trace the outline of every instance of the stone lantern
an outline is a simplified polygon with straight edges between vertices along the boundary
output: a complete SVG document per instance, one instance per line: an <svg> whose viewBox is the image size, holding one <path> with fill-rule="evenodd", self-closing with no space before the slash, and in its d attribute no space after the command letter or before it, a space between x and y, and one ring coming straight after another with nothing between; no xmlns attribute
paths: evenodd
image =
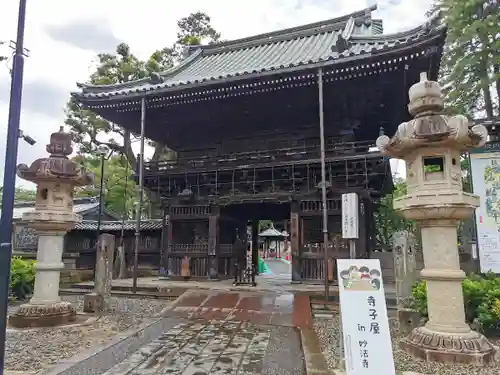
<svg viewBox="0 0 500 375"><path fill-rule="evenodd" d="M62 257L65 234L74 227L77 222L81 221L81 216L73 213L73 195L74 187L88 185L94 181L94 175L81 169L76 163L67 158L73 152L70 135L61 127L59 131L51 135L50 142L46 147L49 157L37 159L29 167L21 163L17 168L17 175L25 180L33 182L37 185L35 211L23 214L23 220L27 221L29 226L37 230L38 238L35 287L33 295L28 304L21 305L15 314L9 317L9 323L15 327L49 326L66 323L75 319L76 313L71 303L61 301L59 295L59 288L60 272L63 268Z"/></svg>
<svg viewBox="0 0 500 375"><path fill-rule="evenodd" d="M447 116L442 113L444 103L440 85L436 82L428 80L424 72L418 82L410 88L408 109L414 120L400 124L394 137L380 136L377 140L377 145L383 154L404 159L406 163L407 185L407 195L394 200L394 208L407 219L416 220L421 229L424 266L420 276L426 281L429 319L425 326L416 328L402 343L402 347L413 356L427 360L445 362L462 362L482 365L494 358L494 348L484 336L471 330L465 319L464 302L461 282L466 277L460 266L457 239L457 222L471 216L479 203L479 198L462 190L460 158L462 152L484 145L487 139L487 129L481 125L470 127L467 119L463 116Z"/></svg>

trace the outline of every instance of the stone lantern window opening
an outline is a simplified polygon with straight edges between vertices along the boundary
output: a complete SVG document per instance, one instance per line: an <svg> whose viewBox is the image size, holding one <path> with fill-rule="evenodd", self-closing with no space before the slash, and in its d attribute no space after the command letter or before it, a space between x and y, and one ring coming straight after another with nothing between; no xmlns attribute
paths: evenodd
<svg viewBox="0 0 500 375"><path fill-rule="evenodd" d="M422 163L423 167L424 179L425 181L429 181L444 180L445 175L444 177L445 157L443 156L434 156L430 157L423 157Z"/></svg>
<svg viewBox="0 0 500 375"><path fill-rule="evenodd" d="M42 190L41 188L41 196L42 200L47 200L48 198L48 190L47 188L43 188Z"/></svg>

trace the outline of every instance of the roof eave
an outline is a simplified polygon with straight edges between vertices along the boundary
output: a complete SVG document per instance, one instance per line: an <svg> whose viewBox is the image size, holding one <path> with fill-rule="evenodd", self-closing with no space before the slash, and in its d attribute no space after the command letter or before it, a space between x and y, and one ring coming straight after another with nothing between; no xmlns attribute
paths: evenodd
<svg viewBox="0 0 500 375"><path fill-rule="evenodd" d="M361 19L371 19L371 13L377 9L377 5L372 6L340 17L327 20L262 34L210 45L200 45L198 49L194 50L193 54L184 59L177 65L163 72L159 72L161 76L166 78L178 72L188 65L202 53L217 53L229 49L243 48L246 43L263 43L277 37L290 37L290 35L297 34L312 33L316 28L319 31L325 31L324 27L332 28L341 28L350 18ZM96 85L85 83L77 82L76 86L86 93L106 92L107 91L124 89L143 84L149 83L149 78L140 79L124 83L101 85Z"/></svg>
<svg viewBox="0 0 500 375"><path fill-rule="evenodd" d="M147 90L143 88L142 90L130 93L107 96L107 95L92 97L85 96L84 92L76 92L70 93L79 101L84 104L100 102L110 102L128 100L137 100L137 98L147 97L149 95L157 95L165 93L187 90L200 87L204 87L216 84L223 84L236 82L242 80L252 79L279 74L288 74L301 71L318 69L333 66L339 64L344 64L377 56L382 56L410 50L429 43L444 36L446 29L445 27L440 27L432 30L431 36L427 35L424 39L397 47L394 47L374 53L368 52L356 55L320 61L315 63L302 64L286 68L255 72L214 79L210 79L182 84L163 87L158 86L155 90Z"/></svg>

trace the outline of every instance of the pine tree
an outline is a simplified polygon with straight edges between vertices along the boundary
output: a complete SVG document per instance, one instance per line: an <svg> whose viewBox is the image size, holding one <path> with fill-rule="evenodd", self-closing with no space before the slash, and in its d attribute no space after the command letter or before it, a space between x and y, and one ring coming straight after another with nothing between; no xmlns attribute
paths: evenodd
<svg viewBox="0 0 500 375"><path fill-rule="evenodd" d="M430 12L440 11L448 28L446 44L444 49L441 74L450 112L475 116L491 118L499 116L500 100L500 5L498 0L437 0Z"/></svg>

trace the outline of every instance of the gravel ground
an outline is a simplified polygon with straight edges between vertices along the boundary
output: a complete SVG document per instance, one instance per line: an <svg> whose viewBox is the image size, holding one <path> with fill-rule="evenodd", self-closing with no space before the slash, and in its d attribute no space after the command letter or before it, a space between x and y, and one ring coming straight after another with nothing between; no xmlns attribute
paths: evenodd
<svg viewBox="0 0 500 375"><path fill-rule="evenodd" d="M110 301L111 313L101 316L91 324L71 327L42 328L27 330L11 330L7 331L5 369L13 371L36 371L56 363L63 359L71 357L95 345L102 345L109 341L118 333L133 329L144 323L154 320L159 317L159 313L171 302L163 300L154 300L119 298L112 297ZM73 303L78 312L83 310L83 296L68 296L62 299ZM9 313L16 311L16 306L10 306Z"/></svg>
<svg viewBox="0 0 500 375"><path fill-rule="evenodd" d="M262 374L263 375L305 375L305 369L304 356L302 351L299 332L290 327L273 327L272 330L270 342L266 352Z"/></svg>
<svg viewBox="0 0 500 375"><path fill-rule="evenodd" d="M412 358L399 348L398 342L407 335L399 333L396 329L391 329L391 334L393 341L393 350L396 368L397 372L410 371L428 375L496 375L500 374L500 362L494 363L482 368L468 365L447 365L422 361ZM336 314L334 318L324 319L314 318L314 327L324 355L330 369L338 368L338 361L340 349L338 344L339 332L339 318ZM500 341L491 342L498 346Z"/></svg>

